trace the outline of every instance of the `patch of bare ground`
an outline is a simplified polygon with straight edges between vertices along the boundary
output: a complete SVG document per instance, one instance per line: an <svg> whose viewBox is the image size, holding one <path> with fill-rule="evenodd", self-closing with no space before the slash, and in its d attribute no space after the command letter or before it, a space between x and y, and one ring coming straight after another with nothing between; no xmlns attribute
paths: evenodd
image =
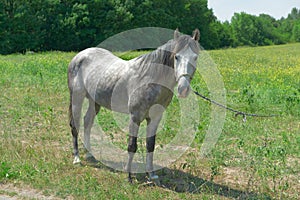
<svg viewBox="0 0 300 200"><path fill-rule="evenodd" d="M236 187L242 188L246 188L248 183L249 178L246 171L239 167L225 167L222 169L222 173L220 177L216 177L216 181L219 182L221 182L226 185L230 185Z"/></svg>
<svg viewBox="0 0 300 200"><path fill-rule="evenodd" d="M288 157L287 160L287 166L290 167L295 168L293 167L298 167L299 170L300 160L300 158L292 157Z"/></svg>
<svg viewBox="0 0 300 200"><path fill-rule="evenodd" d="M31 188L27 186L18 187L13 185L14 184L4 184L0 183L0 200L29 200L33 199L46 200L61 200L61 198L56 197L53 195L48 196L44 195L42 191L39 191ZM66 199L70 200L74 199L71 197L66 198Z"/></svg>

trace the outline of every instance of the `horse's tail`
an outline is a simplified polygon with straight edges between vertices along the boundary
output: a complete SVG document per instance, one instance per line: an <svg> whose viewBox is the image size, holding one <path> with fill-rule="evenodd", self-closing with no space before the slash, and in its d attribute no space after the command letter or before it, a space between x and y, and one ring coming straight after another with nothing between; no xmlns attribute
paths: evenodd
<svg viewBox="0 0 300 200"><path fill-rule="evenodd" d="M78 60L78 56L75 56L70 63L68 67L68 86L70 94L69 114L69 119L70 125L72 128L73 118L72 108L73 88L75 79L79 74L80 69L83 61L83 59L79 59ZM77 61L79 60L79 62Z"/></svg>
<svg viewBox="0 0 300 200"><path fill-rule="evenodd" d="M75 56L70 63L68 67L68 85L70 92L73 88L74 80L74 78L77 76L82 64L83 60L84 59L80 59L76 58L79 56Z"/></svg>
<svg viewBox="0 0 300 200"><path fill-rule="evenodd" d="M76 125L79 126L78 121L79 121L78 116L80 116L81 108L83 100L86 96L87 91L84 85L83 76L83 68L87 66L89 62L88 60L88 56L87 55L89 50L87 50L79 53L73 58L68 67L68 84L70 95L69 114L69 118L71 127ZM74 110L74 105L78 109Z"/></svg>
<svg viewBox="0 0 300 200"><path fill-rule="evenodd" d="M69 121L71 128L73 124L72 123L73 119L72 106L73 88L73 85L74 79L77 74L77 71L75 75L73 72L74 72L74 58L70 63L68 69L68 86L70 94L69 109Z"/></svg>

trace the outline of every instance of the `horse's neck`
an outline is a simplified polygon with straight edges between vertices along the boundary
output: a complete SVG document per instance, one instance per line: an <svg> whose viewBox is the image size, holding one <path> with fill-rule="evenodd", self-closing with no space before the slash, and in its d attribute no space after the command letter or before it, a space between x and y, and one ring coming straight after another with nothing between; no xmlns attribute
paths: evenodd
<svg viewBox="0 0 300 200"><path fill-rule="evenodd" d="M151 67L150 63L154 64L158 64L162 66L167 66L173 68L174 63L172 59L171 58L174 47L174 45L172 41L169 41L169 42L159 47L155 50L147 54L143 55L138 58L137 59L138 64L143 66L144 65Z"/></svg>
<svg viewBox="0 0 300 200"><path fill-rule="evenodd" d="M168 43L161 47L160 47L154 51L147 54L139 57L130 61L132 66L133 72L137 74L140 80L140 81L144 81L148 82L155 83L162 85L170 89L173 89L176 84L173 65L173 61L171 57L172 55L172 48Z"/></svg>

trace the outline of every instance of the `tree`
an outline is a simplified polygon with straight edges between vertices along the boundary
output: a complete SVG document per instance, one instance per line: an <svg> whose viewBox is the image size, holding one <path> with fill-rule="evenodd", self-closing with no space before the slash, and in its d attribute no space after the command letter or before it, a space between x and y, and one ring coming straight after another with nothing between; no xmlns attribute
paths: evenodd
<svg viewBox="0 0 300 200"><path fill-rule="evenodd" d="M253 46L258 45L279 44L292 41L299 41L299 31L300 9L293 8L287 18L276 20L271 16L263 14L258 17L244 13L236 13L230 22L220 23L214 15L212 10L207 8L207 0L92 0L0 0L0 54L6 54L16 52L24 52L27 50L40 51L53 50L78 51L88 47L95 46L107 38L120 32L134 28L152 26L172 29L179 28L182 33L190 34L196 28L200 28L201 34L200 44L207 49L212 49L232 46L245 45L249 45Z"/></svg>
<svg viewBox="0 0 300 200"><path fill-rule="evenodd" d="M296 24L294 26L292 32L292 40L296 42L300 42L300 20L298 20Z"/></svg>
<svg viewBox="0 0 300 200"><path fill-rule="evenodd" d="M8 38L9 38L9 34L10 30L9 29L10 27L8 21L9 21L7 12L7 5L1 2L0 7L0 41L0 54L2 54L10 51L9 50L7 47L9 47L9 44L10 42Z"/></svg>
<svg viewBox="0 0 300 200"><path fill-rule="evenodd" d="M43 38L43 31L41 31L42 19L38 16L38 12L40 9L41 2L37 1L23 0L8 0L4 1L1 1L1 24L0 28L1 34L1 40L4 41L1 46L0 53L11 53L16 51L21 52L25 51L28 49L41 49L41 46Z"/></svg>
<svg viewBox="0 0 300 200"><path fill-rule="evenodd" d="M283 38L284 42L289 42L294 40L295 42L293 34L295 24L297 24L297 20L299 20L300 18L300 9L294 8L293 8L287 18L283 18L278 21L279 23L278 31L282 38Z"/></svg>
<svg viewBox="0 0 300 200"><path fill-rule="evenodd" d="M206 49L211 49L218 48L219 46L217 31L215 30L215 26L210 24L216 22L217 18L214 15L212 10L208 8L207 4L207 0L181 0L184 1L180 4L181 12L177 10L177 13L174 13L178 16L178 20L180 23L181 28L180 30L185 33L190 34L192 30L196 29L194 28L199 28L201 33L200 42L201 45Z"/></svg>
<svg viewBox="0 0 300 200"><path fill-rule="evenodd" d="M270 15L264 14L260 14L257 18L259 26L260 30L261 29L260 33L263 40L260 45L282 44L284 41L283 37L280 34L278 30L279 23L277 22L275 18L271 17Z"/></svg>
<svg viewBox="0 0 300 200"><path fill-rule="evenodd" d="M287 19L289 20L298 21L296 20L300 19L300 9L297 9L295 6L291 11L291 13L289 14Z"/></svg>
<svg viewBox="0 0 300 200"><path fill-rule="evenodd" d="M238 41L241 45L248 45L252 46L257 44L261 39L259 34L259 30L257 26L257 21L255 17L244 12L240 13L235 13L231 20L231 23L233 31L234 36Z"/></svg>
<svg viewBox="0 0 300 200"><path fill-rule="evenodd" d="M232 27L228 21L226 21L222 24L222 28L221 28L219 33L220 37L220 47L235 47L237 46L237 42L235 38L234 37Z"/></svg>
<svg viewBox="0 0 300 200"><path fill-rule="evenodd" d="M242 12L243 13L235 13L231 21L232 28L234 37L238 41L239 45L248 45L253 46L258 45L262 45L281 44L285 42L284 37L278 30L279 24L274 18L268 15L264 14L257 16L247 14Z"/></svg>

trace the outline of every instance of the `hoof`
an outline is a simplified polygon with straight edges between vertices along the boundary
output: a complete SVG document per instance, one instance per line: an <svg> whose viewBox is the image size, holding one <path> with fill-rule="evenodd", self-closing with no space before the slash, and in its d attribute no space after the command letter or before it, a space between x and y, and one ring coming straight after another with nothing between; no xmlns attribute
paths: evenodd
<svg viewBox="0 0 300 200"><path fill-rule="evenodd" d="M150 172L149 175L149 180L151 181L159 179L159 176L154 173L155 172Z"/></svg>
<svg viewBox="0 0 300 200"><path fill-rule="evenodd" d="M160 177L153 172L150 173L148 173L149 177L148 176L147 184L153 186L161 186L159 178Z"/></svg>
<svg viewBox="0 0 300 200"><path fill-rule="evenodd" d="M127 179L130 184L131 184L135 183L133 182L132 173L128 173L128 178Z"/></svg>
<svg viewBox="0 0 300 200"><path fill-rule="evenodd" d="M80 164L81 162L81 161L79 157L80 156L75 156L73 163L75 165L76 164Z"/></svg>
<svg viewBox="0 0 300 200"><path fill-rule="evenodd" d="M129 178L127 180L129 184L133 184L133 182L132 178L127 177Z"/></svg>

